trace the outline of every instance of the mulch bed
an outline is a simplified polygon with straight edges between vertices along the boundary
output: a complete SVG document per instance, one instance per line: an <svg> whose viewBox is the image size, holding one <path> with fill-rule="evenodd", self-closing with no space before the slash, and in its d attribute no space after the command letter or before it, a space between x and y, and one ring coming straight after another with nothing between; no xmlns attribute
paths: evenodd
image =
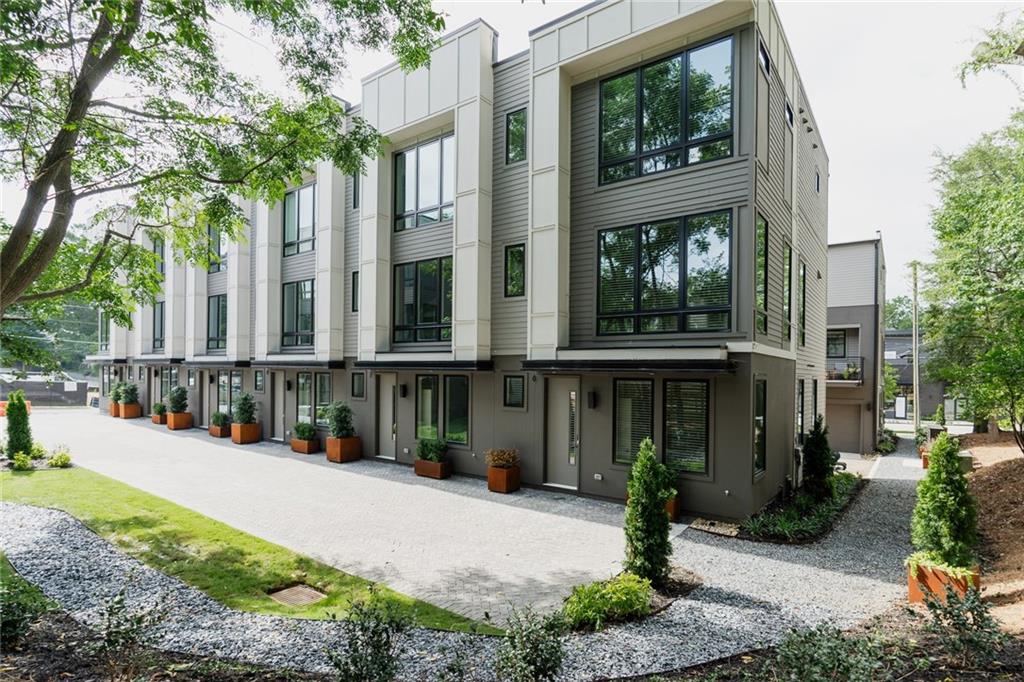
<svg viewBox="0 0 1024 682"><path fill-rule="evenodd" d="M704 583L703 579L697 574L682 567L672 564L670 568L669 576L664 585L652 591L651 610L650 615L657 614L665 609L677 599L684 597Z"/></svg>
<svg viewBox="0 0 1024 682"><path fill-rule="evenodd" d="M983 554L991 561L991 566L986 566L986 576L1003 580L1013 580L1024 579L1024 457L1000 462L976 470L968 477L970 489L978 503L979 533L981 537Z"/></svg>

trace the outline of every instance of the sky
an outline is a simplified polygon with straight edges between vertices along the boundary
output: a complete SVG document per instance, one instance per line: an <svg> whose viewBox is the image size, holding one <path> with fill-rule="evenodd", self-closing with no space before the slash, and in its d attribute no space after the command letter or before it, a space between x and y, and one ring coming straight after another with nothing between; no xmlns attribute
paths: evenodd
<svg viewBox="0 0 1024 682"><path fill-rule="evenodd" d="M1024 2L817 2L777 0L780 17L830 158L829 243L872 238L878 230L882 234L888 272L887 296L909 293L908 263L913 259L929 260L933 242L928 220L938 198L930 176L938 153L957 153L985 132L996 130L1007 122L1012 109L1022 105L1017 89L1000 74L987 74L969 80L965 89L956 76L956 67L967 59L986 27L995 26L999 12L1024 12ZM434 8L447 14L447 29L456 29L480 16L497 30L499 60L528 48L528 31L587 3L575 0L487 0L434 2ZM258 75L269 89L286 92L272 49L251 34L245 23L229 15L218 26L230 66L249 75ZM353 53L347 74L339 74L336 94L354 103L360 100L359 78L393 61L387 53ZM7 186L0 197L3 213L10 218L20 203L17 191ZM1017 75L1024 84L1024 68Z"/></svg>

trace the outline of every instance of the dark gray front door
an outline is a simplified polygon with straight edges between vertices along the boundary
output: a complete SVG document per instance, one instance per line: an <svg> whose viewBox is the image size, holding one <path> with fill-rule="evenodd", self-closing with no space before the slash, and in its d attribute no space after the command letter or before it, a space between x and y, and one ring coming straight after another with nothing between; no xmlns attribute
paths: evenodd
<svg viewBox="0 0 1024 682"><path fill-rule="evenodd" d="M547 407L545 484L572 489L578 488L578 479L580 448L580 381L578 377L548 377L547 382Z"/></svg>

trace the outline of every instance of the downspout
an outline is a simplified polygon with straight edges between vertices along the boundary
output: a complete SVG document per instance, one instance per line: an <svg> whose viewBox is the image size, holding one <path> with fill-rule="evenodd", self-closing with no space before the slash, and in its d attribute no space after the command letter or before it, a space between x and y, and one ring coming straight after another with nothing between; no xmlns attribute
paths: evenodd
<svg viewBox="0 0 1024 682"><path fill-rule="evenodd" d="M880 413L878 384L879 372L884 370L881 360L879 332L880 315L879 310L880 305L885 305L879 303L879 253L881 238L880 233L875 242L874 265L874 325L873 329L874 343L874 359L875 365L872 380L872 447L877 447L877 443L879 422L878 417Z"/></svg>

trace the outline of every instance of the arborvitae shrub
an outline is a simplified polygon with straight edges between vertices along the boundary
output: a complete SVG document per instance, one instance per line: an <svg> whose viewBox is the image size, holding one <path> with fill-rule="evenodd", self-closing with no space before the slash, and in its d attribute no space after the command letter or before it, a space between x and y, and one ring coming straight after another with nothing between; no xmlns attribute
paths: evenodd
<svg viewBox="0 0 1024 682"><path fill-rule="evenodd" d="M803 449L803 486L805 491L817 501L825 500L832 495L832 478L834 471L834 463L833 454L827 438L828 428L824 425L822 416L818 415L815 419L813 427L807 436Z"/></svg>
<svg viewBox="0 0 1024 682"><path fill-rule="evenodd" d="M664 505L675 494L667 467L657 460L655 448L650 438L646 438L641 442L638 454L632 466L628 483L628 500L625 516L626 553L624 569L642 578L646 578L655 586L663 584L668 574L670 557L672 549L669 537L670 522Z"/></svg>
<svg viewBox="0 0 1024 682"><path fill-rule="evenodd" d="M187 411L188 404L187 393L187 389L182 386L174 386L169 391L167 397L167 402L168 408L171 413L183 413Z"/></svg>
<svg viewBox="0 0 1024 682"><path fill-rule="evenodd" d="M933 443L929 456L929 467L925 478L918 483L917 500L912 519L912 542L916 550L925 554L930 561L956 567L969 567L974 562L974 549L977 539L977 513L975 501L968 489L967 480L960 467L959 443L944 432Z"/></svg>
<svg viewBox="0 0 1024 682"><path fill-rule="evenodd" d="M19 389L10 393L6 410L7 420L7 440L6 451L11 454L21 452L27 454L32 451L32 438L27 407L24 396L24 392Z"/></svg>
<svg viewBox="0 0 1024 682"><path fill-rule="evenodd" d="M355 436L355 430L353 424L352 411L349 405L343 401L337 401L328 405L327 414L331 437L336 438L349 438Z"/></svg>
<svg viewBox="0 0 1024 682"><path fill-rule="evenodd" d="M232 419L234 423L245 424L256 423L255 412L256 407L252 395L248 393L242 393L234 403Z"/></svg>
<svg viewBox="0 0 1024 682"><path fill-rule="evenodd" d="M138 403L138 388L136 384L132 383L126 383L122 385L119 397L119 402L123 404L134 404Z"/></svg>

